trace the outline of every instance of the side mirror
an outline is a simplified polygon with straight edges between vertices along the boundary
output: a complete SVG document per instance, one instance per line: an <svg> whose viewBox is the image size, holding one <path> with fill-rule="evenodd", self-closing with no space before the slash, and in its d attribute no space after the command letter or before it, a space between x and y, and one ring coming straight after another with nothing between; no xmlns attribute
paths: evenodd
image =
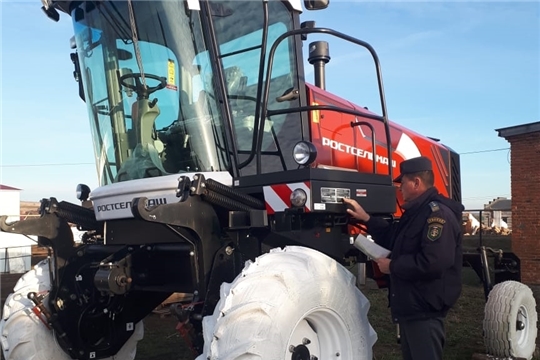
<svg viewBox="0 0 540 360"><path fill-rule="evenodd" d="M315 21L305 21L301 23L301 29L308 28L314 28L316 25ZM307 40L308 36L308 34L302 34L301 37L302 41Z"/></svg>
<svg viewBox="0 0 540 360"><path fill-rule="evenodd" d="M304 5L307 10L319 10L327 8L329 4L330 0L304 0Z"/></svg>
<svg viewBox="0 0 540 360"><path fill-rule="evenodd" d="M60 14L58 12L54 7L48 7L42 6L41 8L43 12L47 15L48 18L56 22L58 22L60 18Z"/></svg>

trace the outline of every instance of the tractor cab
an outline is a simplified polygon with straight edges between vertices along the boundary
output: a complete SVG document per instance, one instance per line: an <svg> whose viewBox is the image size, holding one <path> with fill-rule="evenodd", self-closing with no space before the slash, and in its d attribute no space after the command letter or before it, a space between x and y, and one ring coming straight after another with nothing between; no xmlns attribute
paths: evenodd
<svg viewBox="0 0 540 360"><path fill-rule="evenodd" d="M395 189L392 185L392 171L398 165L392 158L391 132L386 113L380 68L376 54L369 44L333 30L315 27L313 22L300 23L301 4L296 1L168 1L117 1L57 2L54 7L71 14L74 28L73 59L81 97L86 101L91 126L100 186L91 195L95 208L99 209L124 192L123 182L151 178L163 179L129 186L148 192L149 187L159 192L155 185L167 178L169 192L163 196L164 201L174 201L174 192L179 176L203 173L260 198L272 195L271 185L307 184L308 192L296 205L286 198L285 207L266 204L270 213L296 207L309 211L345 212L340 198L357 196L363 205L375 213L392 214L396 211ZM382 117L330 94L324 90L324 66L330 59L327 42L309 43L309 63L315 67L315 85L305 84L302 50L307 35L312 33L331 35L367 49L374 58L378 78ZM306 9L319 9L328 6L327 1L306 1ZM123 195L122 202L128 202L138 196L137 190ZM131 216L128 209L116 217Z"/></svg>
<svg viewBox="0 0 540 360"><path fill-rule="evenodd" d="M274 54L272 71L268 80L265 75L270 47L278 37L297 26L299 10L289 2L229 1L206 2L180 1L118 1L69 3L75 34L74 38L76 75L80 80L80 93L86 102L91 125L95 153L97 158L100 185L144 178L191 172L211 172L228 171L234 176L255 173L253 148L260 136L264 159L261 172L283 170L296 165L291 155L294 145L308 135L302 132L300 114L271 116L259 132L262 85L269 81L269 106L273 109L285 109L299 105L298 96L284 100L278 98L288 91L299 88L301 80L298 63L301 49L293 36L280 44Z"/></svg>

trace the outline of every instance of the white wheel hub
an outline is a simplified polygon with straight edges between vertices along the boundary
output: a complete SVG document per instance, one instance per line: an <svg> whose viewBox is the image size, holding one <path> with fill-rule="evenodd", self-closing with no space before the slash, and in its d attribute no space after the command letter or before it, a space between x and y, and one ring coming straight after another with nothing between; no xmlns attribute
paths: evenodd
<svg viewBox="0 0 540 360"><path fill-rule="evenodd" d="M284 358L291 358L297 360L304 360L327 359L338 356L344 356L345 359L351 358L352 348L351 340L348 336L347 328L344 322L337 313L328 309L319 309L308 314L297 324L292 333L287 347L288 353Z"/></svg>
<svg viewBox="0 0 540 360"><path fill-rule="evenodd" d="M530 335L529 324L528 320L529 316L526 306L521 305L518 310L517 315L516 327L517 333L517 346L522 347L525 345L528 340Z"/></svg>

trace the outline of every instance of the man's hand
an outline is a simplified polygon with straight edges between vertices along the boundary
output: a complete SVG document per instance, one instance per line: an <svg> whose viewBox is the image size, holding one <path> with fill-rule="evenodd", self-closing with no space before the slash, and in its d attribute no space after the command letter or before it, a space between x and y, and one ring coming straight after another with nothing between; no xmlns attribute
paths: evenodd
<svg viewBox="0 0 540 360"><path fill-rule="evenodd" d="M347 213L353 217L364 222L366 222L369 220L370 216L358 203L358 202L352 199L346 198L342 198L343 202L347 205Z"/></svg>
<svg viewBox="0 0 540 360"><path fill-rule="evenodd" d="M380 270L383 274L390 274L390 267L391 259L385 258L381 258L379 259L375 259L376 262Z"/></svg>

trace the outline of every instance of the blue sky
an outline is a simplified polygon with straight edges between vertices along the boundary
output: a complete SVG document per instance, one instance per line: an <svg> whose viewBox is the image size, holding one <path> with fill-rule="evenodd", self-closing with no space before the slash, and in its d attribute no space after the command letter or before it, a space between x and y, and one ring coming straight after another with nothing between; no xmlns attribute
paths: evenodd
<svg viewBox="0 0 540 360"><path fill-rule="evenodd" d="M351 2L331 0L330 8L322 11L304 13L301 20L315 20L318 26L331 28L371 43L378 53L381 61L389 117L394 121L420 134L437 138L462 155L462 195L467 208L478 208L497 196L511 197L509 150L482 152L488 150L509 149L508 141L498 137L495 129L540 120L540 6L538 2L476 2L472 1L404 2L399 1ZM59 24L47 19L40 9L40 1L0 1L1 24L0 91L0 183L22 189L21 200L33 201L52 196L75 203L75 185L82 182L95 189L97 182L86 107L78 97L77 86L72 76L73 66L69 58L69 41L72 32L70 18L63 15ZM307 41L326 40L330 42L331 61L327 66L326 89L353 102L377 111L378 101L374 69L366 51L323 36L313 36ZM312 74L308 64L307 79L312 82Z"/></svg>

